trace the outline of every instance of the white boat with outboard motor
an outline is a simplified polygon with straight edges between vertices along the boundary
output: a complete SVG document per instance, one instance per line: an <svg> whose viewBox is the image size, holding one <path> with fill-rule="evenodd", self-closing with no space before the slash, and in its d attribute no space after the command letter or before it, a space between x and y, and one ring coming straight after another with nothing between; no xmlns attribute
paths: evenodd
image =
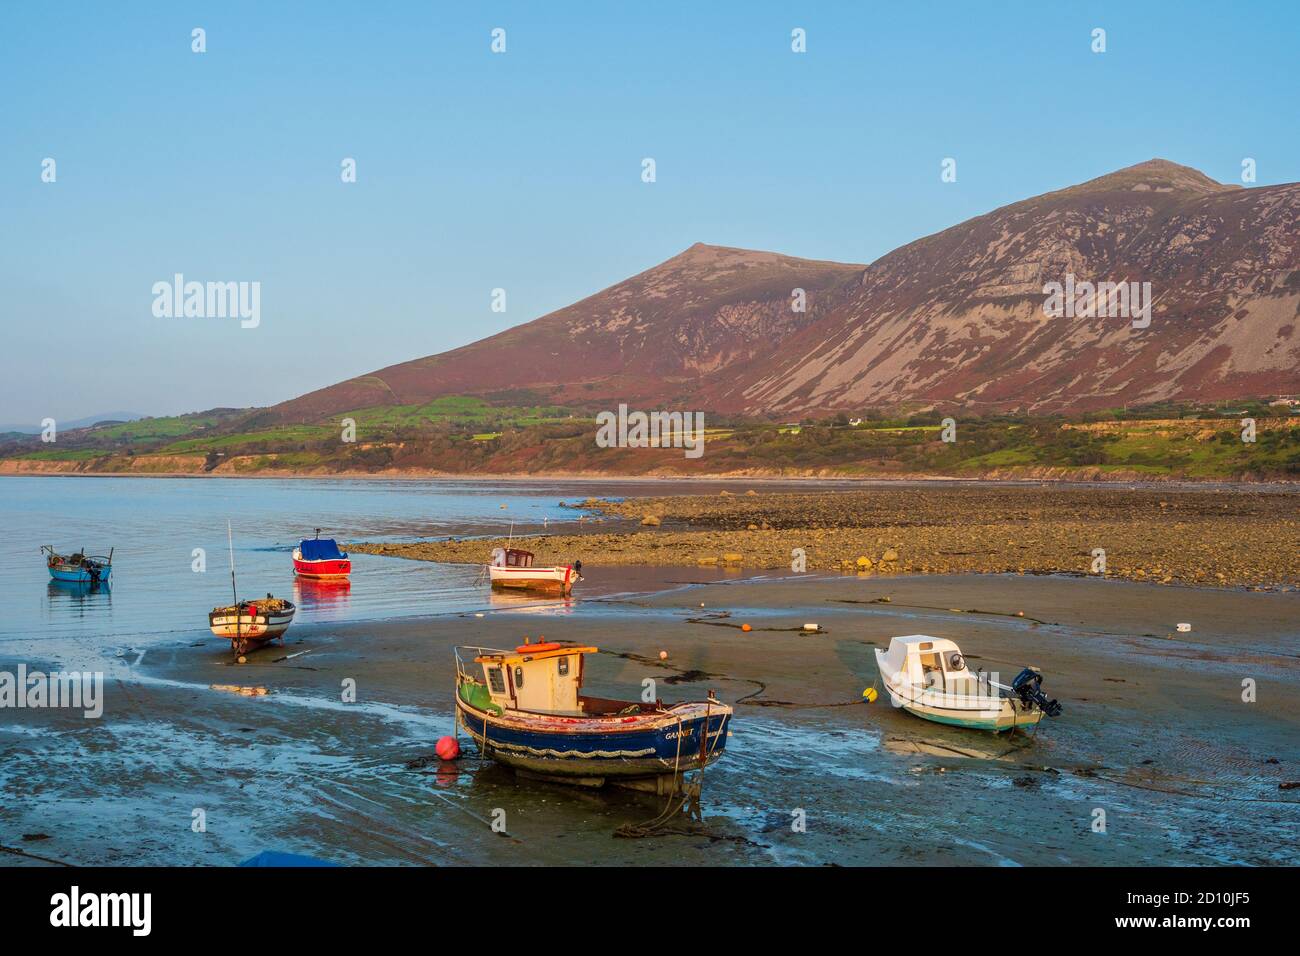
<svg viewBox="0 0 1300 956"><path fill-rule="evenodd" d="M956 642L947 639L918 634L892 637L887 650L876 649L875 653L881 677L894 705L925 719L954 726L998 732L1037 725L1044 715L1055 717L1061 713L1060 703L1047 698L1041 689L1042 675L1033 668L1025 667L1010 684L999 683L993 675L982 671L971 672Z"/></svg>

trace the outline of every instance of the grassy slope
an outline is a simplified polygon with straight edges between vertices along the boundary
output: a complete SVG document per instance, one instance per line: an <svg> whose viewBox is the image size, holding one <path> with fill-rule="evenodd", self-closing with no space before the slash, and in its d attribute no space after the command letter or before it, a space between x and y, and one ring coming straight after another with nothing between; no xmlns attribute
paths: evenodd
<svg viewBox="0 0 1300 956"><path fill-rule="evenodd" d="M1176 408L1150 411L1167 417L1144 419L1121 412L1080 422L1005 417L959 421L956 443L944 443L937 413L849 425L846 417L789 427L785 424L735 420L711 421L703 458L689 459L678 449L600 449L594 444L595 422L590 411L538 405L494 405L480 398L454 396L419 405L364 408L317 424L243 428L258 421L257 414L228 411L141 421L61 437L59 447L31 445L2 450L5 457L78 463L93 470L150 470L150 457L202 457L208 470L224 465L239 473L409 470L504 473L587 472L614 474L754 472L854 476L913 474L979 475L1047 469L1087 469L1092 473L1198 478L1300 477L1300 418L1269 417L1264 406L1248 403L1214 418L1178 418ZM1240 441L1240 412L1258 416L1257 442ZM356 442L342 442L343 422L355 421Z"/></svg>

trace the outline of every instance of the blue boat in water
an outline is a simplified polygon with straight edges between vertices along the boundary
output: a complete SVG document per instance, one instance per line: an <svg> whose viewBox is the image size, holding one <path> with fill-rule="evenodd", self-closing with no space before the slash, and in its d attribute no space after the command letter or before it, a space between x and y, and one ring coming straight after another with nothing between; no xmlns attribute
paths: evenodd
<svg viewBox="0 0 1300 956"><path fill-rule="evenodd" d="M733 710L710 693L707 700L665 705L662 701L644 702L600 698L581 694L585 656L599 652L597 648L547 643L519 645L513 652L482 648L457 648L457 722L485 756L514 769L517 774L591 786L659 778L655 789L675 791L684 772L702 769L724 754ZM471 664L482 669L471 673Z"/></svg>
<svg viewBox="0 0 1300 956"><path fill-rule="evenodd" d="M41 547L41 552L46 556L47 568L52 579L59 582L96 586L109 584L112 570L112 548L107 556L97 556L87 555L82 551L67 555L59 555L49 545Z"/></svg>

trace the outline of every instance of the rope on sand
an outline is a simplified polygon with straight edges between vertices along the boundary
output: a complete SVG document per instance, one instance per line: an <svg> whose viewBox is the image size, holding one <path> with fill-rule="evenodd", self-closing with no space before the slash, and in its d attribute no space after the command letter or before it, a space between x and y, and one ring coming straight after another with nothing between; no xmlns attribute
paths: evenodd
<svg viewBox="0 0 1300 956"><path fill-rule="evenodd" d="M1081 775L1086 778L1103 780L1118 785L1148 791L1199 799L1229 800L1236 802L1252 802L1278 805L1297 806L1297 801L1292 800L1252 797L1244 797L1221 793L1204 794L1158 786L1153 784L1149 785L1095 772Z"/></svg>
<svg viewBox="0 0 1300 956"><path fill-rule="evenodd" d="M682 721L680 715L674 715L676 723L676 750L673 773L673 789L669 794L664 810L653 819L639 824L626 824L617 828L612 835L622 838L640 838L650 836L663 830L668 824L669 820L684 808L686 798L685 794L678 802L674 799L680 785L679 781L682 735ZM707 716L702 734L707 741L708 734Z"/></svg>
<svg viewBox="0 0 1300 956"><path fill-rule="evenodd" d="M640 824L626 824L616 829L613 835L618 838L641 838L658 835L699 835L699 829L680 826L673 821L682 812L698 824L702 822L701 798L704 773L711 758L719 743L709 744L711 710L706 709L701 730L700 767L693 787L687 787L681 776L680 764L681 754L681 716L677 716L677 750L674 763L674 786L668 797L664 810L655 818ZM718 741L723 738L719 732ZM680 789L681 797L676 796Z"/></svg>
<svg viewBox="0 0 1300 956"><path fill-rule="evenodd" d="M0 851L12 854L21 857L35 860L61 866L72 867L76 865L68 862L38 855L16 848L0 846Z"/></svg>

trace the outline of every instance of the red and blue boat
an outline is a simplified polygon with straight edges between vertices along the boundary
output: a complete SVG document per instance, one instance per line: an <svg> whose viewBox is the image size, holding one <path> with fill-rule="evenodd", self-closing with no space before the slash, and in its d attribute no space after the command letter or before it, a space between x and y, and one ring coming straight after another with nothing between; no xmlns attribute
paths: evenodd
<svg viewBox="0 0 1300 956"><path fill-rule="evenodd" d="M112 548L107 556L86 555L84 547L81 551L67 555L62 555L55 552L52 546L41 546L41 551L46 557L47 569L52 579L60 582L96 586L109 584L112 570Z"/></svg>
<svg viewBox="0 0 1300 956"><path fill-rule="evenodd" d="M600 698L581 693L585 656L597 653L597 648L548 643L525 644L509 651L480 648L456 648L457 678L457 724L473 739L482 755L509 767L524 776L592 786L658 778L676 789L682 773L704 768L724 754L733 710L709 693L707 700L670 704Z"/></svg>
<svg viewBox="0 0 1300 956"><path fill-rule="evenodd" d="M320 529L316 529L316 537L312 539L303 539L293 553L294 574L302 578L314 580L341 580L349 577L351 569L351 563L348 554L340 550L335 540L319 537Z"/></svg>

